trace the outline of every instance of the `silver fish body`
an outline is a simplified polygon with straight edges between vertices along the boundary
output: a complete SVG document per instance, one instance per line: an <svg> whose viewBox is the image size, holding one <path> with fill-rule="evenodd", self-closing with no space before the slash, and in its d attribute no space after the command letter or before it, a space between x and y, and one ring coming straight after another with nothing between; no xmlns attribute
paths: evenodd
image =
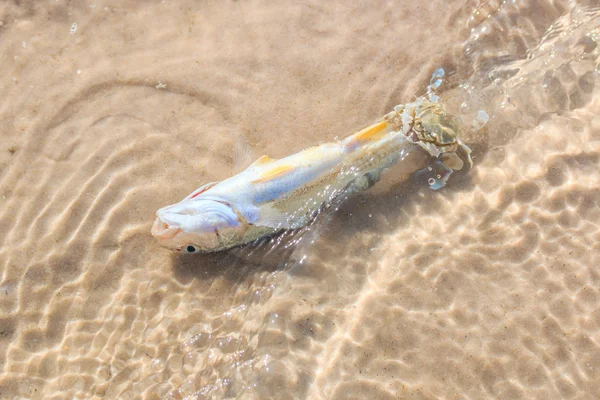
<svg viewBox="0 0 600 400"><path fill-rule="evenodd" d="M413 172L426 166L412 161L411 155L425 151L429 156L442 160L449 171L464 167L458 152L470 163L470 149L458 139L458 120L445 113L440 104L421 99L416 102L399 106L375 123L339 142L323 144L277 160L263 156L242 172L220 182L208 184L194 191L179 203L158 209L152 232L160 244L168 248L188 253L220 251L255 240L283 229L295 229L306 225L321 207L341 195L365 190L378 180L382 171L400 162L406 164L404 169Z"/></svg>

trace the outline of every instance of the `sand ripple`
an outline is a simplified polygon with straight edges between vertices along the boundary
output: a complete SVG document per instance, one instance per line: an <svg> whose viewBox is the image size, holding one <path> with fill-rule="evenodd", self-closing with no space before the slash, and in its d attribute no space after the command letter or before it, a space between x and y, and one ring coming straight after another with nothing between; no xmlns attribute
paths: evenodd
<svg viewBox="0 0 600 400"><path fill-rule="evenodd" d="M553 398L594 399L600 391L600 273L600 202L600 139L598 82L600 12L591 4L541 0L525 2L486 1L461 4L400 2L368 4L306 2L295 4L266 1L201 3L190 1L69 3L50 1L0 4L0 92L0 228L0 398L200 399L205 398L423 398ZM267 242L219 255L179 258L156 246L148 233L155 209L186 196L195 187L230 175L233 143L242 135L257 151L276 158L348 133L423 89L433 69L443 66L451 76L442 99L466 120L482 108L492 117L484 131L464 133L475 149L476 168L454 178L445 190L433 193L417 180L356 197L301 236L278 237L279 247Z"/></svg>

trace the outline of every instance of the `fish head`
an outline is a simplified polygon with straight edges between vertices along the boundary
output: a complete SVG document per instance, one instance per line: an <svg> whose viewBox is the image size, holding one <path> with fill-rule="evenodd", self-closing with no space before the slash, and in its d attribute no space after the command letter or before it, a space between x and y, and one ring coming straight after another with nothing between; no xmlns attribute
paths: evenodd
<svg viewBox="0 0 600 400"><path fill-rule="evenodd" d="M157 239L160 245L167 248L185 253L195 253L216 251L226 248L232 237L242 236L248 224L232 204L223 199L213 196L200 196L196 198L187 198L178 203L159 209L156 213L156 218L151 231L152 235Z"/></svg>

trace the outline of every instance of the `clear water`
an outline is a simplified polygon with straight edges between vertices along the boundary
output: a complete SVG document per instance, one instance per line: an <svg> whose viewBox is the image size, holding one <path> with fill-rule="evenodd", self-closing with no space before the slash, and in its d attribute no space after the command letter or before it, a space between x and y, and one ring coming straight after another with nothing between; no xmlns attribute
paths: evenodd
<svg viewBox="0 0 600 400"><path fill-rule="evenodd" d="M373 3L240 1L69 2L49 1L0 3L0 398L204 399L208 398L413 399L597 399L600 395L600 171L600 6L597 1L402 1ZM280 237L281 243L245 247L220 255L180 258L156 246L149 233L155 209L180 199L200 185L230 176L234 138L244 134L256 152L277 158L346 135L425 90L433 71L445 69L447 78L439 90L440 101L475 129L483 125L481 110L489 117L483 129L465 130L463 137L474 149L474 169L452 177L447 187L434 193L418 180L394 179L352 199L300 237Z"/></svg>

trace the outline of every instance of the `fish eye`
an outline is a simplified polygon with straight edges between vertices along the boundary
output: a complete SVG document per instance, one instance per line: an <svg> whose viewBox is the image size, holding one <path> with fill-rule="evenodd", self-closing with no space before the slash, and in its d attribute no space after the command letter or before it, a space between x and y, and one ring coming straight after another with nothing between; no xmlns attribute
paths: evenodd
<svg viewBox="0 0 600 400"><path fill-rule="evenodd" d="M187 245L182 248L182 252L188 254L198 253L200 250L199 248L195 246L190 244L191 245Z"/></svg>

